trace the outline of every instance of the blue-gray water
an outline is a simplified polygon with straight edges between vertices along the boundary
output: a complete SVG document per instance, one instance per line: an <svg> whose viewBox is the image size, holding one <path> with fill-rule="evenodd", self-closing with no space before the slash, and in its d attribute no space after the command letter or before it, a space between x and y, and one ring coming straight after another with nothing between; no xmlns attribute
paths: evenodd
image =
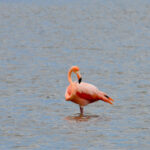
<svg viewBox="0 0 150 150"><path fill-rule="evenodd" d="M33 149L42 150L57 149L80 150L120 149L124 150L131 149L148 150L150 146L150 1L146 0L128 1L122 1L118 0L110 1L101 0L85 1L74 0L45 1L39 0L35 1L15 0L13 2L10 0L1 0L0 3L0 149L14 149L22 150ZM78 106L70 102L66 102L64 98L65 90L68 84L67 75L67 71L73 65L77 65L80 67L83 81L91 83L95 85L101 90L109 94L115 101L113 106L100 101L96 103L89 105L85 108L85 117L78 117L79 110Z"/></svg>

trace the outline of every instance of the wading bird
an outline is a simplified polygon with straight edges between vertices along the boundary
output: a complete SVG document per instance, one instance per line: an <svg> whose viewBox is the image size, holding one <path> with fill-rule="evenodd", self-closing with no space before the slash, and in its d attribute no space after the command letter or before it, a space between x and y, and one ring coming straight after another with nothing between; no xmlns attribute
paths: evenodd
<svg viewBox="0 0 150 150"><path fill-rule="evenodd" d="M98 88L91 84L83 82L81 82L82 80L80 73L79 69L80 70L78 66L73 66L69 69L68 76L68 80L70 84L67 88L66 90L65 97L66 101L71 101L79 105L80 109L80 114L83 115L83 107L91 103L95 102L99 100L101 100L108 103L113 104L113 102L114 100L107 95L107 94L103 92L98 90ZM73 82L71 78L72 71L74 73L75 73L78 79L78 83L77 81Z"/></svg>

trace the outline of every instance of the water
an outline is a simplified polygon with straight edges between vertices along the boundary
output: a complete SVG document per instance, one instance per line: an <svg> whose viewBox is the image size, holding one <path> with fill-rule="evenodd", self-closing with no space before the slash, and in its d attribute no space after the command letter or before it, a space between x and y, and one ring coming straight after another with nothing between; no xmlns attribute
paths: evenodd
<svg viewBox="0 0 150 150"><path fill-rule="evenodd" d="M107 149L137 149L142 150L149 149L150 145L150 46L150 2L145 0L143 1L105 1L101 0L85 1L76 1L60 0L56 2L48 0L44 2L40 0L24 1L19 1L1 0L0 5L0 85L0 149L40 149L73 149L88 149L92 150ZM109 94L115 101L114 106L101 102L102 101L86 106L84 117L79 117L79 110L78 106L70 102L66 102L64 98L65 91L68 84L67 75L67 71L73 65L77 65L80 67L83 81L91 83L95 85L101 90Z"/></svg>

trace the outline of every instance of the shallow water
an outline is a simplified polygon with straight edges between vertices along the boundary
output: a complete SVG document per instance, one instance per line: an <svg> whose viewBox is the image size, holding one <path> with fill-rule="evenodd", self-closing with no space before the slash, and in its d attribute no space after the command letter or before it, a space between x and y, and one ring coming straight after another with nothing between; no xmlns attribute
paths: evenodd
<svg viewBox="0 0 150 150"><path fill-rule="evenodd" d="M0 149L85 149L149 149L150 145L150 43L150 2L145 0L143 1L138 0L136 2L114 0L107 2L102 0L84 1L76 1L60 0L57 2L50 0L44 2L40 0L24 1L15 0L14 2L8 0L1 0L0 5L0 85ZM98 102L85 107L85 114L83 117L79 116L79 109L77 105L65 101L64 96L65 90L68 84L67 77L67 72L71 65L77 65L80 67L83 81L91 83L95 85L101 90L109 94L115 101L113 106L102 102Z"/></svg>

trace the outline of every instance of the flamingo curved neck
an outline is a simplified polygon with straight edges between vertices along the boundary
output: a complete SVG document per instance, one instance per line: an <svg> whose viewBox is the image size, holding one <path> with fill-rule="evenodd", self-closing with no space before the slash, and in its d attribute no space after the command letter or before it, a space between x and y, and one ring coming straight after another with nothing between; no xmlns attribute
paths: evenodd
<svg viewBox="0 0 150 150"><path fill-rule="evenodd" d="M70 69L68 73L68 81L71 83L69 84L73 84L71 77L72 69Z"/></svg>

